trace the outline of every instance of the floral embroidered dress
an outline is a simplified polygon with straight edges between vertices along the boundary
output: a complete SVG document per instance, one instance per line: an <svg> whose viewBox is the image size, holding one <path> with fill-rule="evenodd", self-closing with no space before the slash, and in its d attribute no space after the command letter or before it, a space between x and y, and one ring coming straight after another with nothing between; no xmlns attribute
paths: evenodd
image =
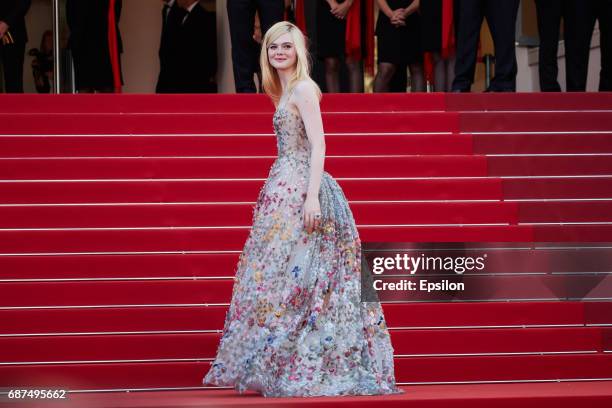
<svg viewBox="0 0 612 408"><path fill-rule="evenodd" d="M393 351L380 302L361 303L361 244L353 216L340 186L327 172L323 172L319 196L322 217L321 226L310 234L304 228L302 214L308 186L310 161L310 147L303 121L298 113L280 103L272 120L277 138L278 155L261 190L253 212L253 225L238 262L232 297L216 356L202 383L221 386L232 386L241 393L249 388L269 397L300 396L372 395L403 393L395 384Z"/></svg>

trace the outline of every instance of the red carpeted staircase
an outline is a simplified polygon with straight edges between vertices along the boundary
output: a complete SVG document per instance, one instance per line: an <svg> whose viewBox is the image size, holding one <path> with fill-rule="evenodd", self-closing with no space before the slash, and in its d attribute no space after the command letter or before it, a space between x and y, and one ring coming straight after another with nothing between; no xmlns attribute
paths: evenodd
<svg viewBox="0 0 612 408"><path fill-rule="evenodd" d="M74 406L254 406L301 404L304 400L264 400L251 394L237 396L230 390L208 390L200 384L217 347L231 293L233 271L250 227L253 205L276 154L271 103L263 95L0 95L0 387L2 391L14 388L96 391L70 394ZM326 170L338 180L349 199L363 242L559 242L569 247L587 242L612 242L612 94L496 94L462 95L349 94L324 96L322 104L327 146ZM407 389L403 396L308 400L314 406L346 403L363 407L382 403L423 407L590 406L612 406L612 271L576 269L574 283L597 274L598 284L579 301L560 301L541 279L521 271L465 277L505 288L492 299L466 296L454 302L419 301L383 304L395 351L397 380ZM142 390L125 397L108 390Z"/></svg>

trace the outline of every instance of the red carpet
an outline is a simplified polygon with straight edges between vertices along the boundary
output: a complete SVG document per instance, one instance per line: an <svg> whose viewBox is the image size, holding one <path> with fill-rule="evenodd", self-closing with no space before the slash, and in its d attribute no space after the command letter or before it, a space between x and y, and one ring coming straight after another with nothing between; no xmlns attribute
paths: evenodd
<svg viewBox="0 0 612 408"><path fill-rule="evenodd" d="M273 406L389 405L423 407L612 406L612 273L584 258L577 266L567 262L563 284L578 287L595 282L580 300L559 301L559 274L523 272L521 258L500 261L490 274L466 274L463 280L491 289L486 293L465 293L441 303L425 299L383 304L395 351L397 379L407 391L403 396L326 399L271 399L200 387L216 349L232 289L232 274L250 227L253 205L276 153L271 104L263 95L0 95L0 322L0 388L63 388L96 392L71 393L64 406L92 407ZM327 145L326 170L338 179L348 198L364 242L556 242L562 244L612 242L612 94L325 95L322 106ZM553 249L539 253L544 266Z"/></svg>
<svg viewBox="0 0 612 408"><path fill-rule="evenodd" d="M608 408L612 397L612 382L608 381L599 382L523 383L512 384L420 385L402 387L407 393L401 396L328 397L319 397L306 400L299 398L262 398L251 391L239 396L234 390L181 391L138 392L122 393L87 393L71 394L68 401L30 404L20 403L23 407L48 407L57 406L78 408L83 407L99 408L106 407L130 408L134 407L151 408L197 407L218 408L251 407L273 407L277 408L310 407L322 408L335 407L393 407L446 408L450 406L460 408L515 408L519 406L525 408L540 408L544 407L567 408L578 406L586 406L590 408Z"/></svg>

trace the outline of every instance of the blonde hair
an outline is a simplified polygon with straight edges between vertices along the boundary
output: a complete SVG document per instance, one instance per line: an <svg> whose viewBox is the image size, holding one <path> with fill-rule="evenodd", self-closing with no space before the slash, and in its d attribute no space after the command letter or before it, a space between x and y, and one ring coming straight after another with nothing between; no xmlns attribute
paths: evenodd
<svg viewBox="0 0 612 408"><path fill-rule="evenodd" d="M287 21L282 21L275 24L266 32L262 41L262 46L260 56L260 62L262 77L262 84L264 92L272 99L275 105L277 105L282 95L282 86L276 69L270 64L268 56L268 48L270 44L282 35L288 32L291 36L296 50L296 55L297 59L294 73L287 85L287 92L293 88L300 80L308 80L314 84L319 101L321 100L322 94L318 85L310 78L311 61L311 57L307 47L307 39L298 27L292 23Z"/></svg>

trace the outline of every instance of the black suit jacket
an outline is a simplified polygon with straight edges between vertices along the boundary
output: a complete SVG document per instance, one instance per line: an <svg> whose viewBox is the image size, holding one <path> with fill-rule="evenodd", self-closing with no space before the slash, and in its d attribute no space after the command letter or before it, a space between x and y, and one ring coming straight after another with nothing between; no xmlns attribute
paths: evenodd
<svg viewBox="0 0 612 408"><path fill-rule="evenodd" d="M159 52L160 64L160 73L156 90L160 93L186 93L215 92L208 78L215 77L217 69L216 31L216 20L215 13L209 12L197 4L182 23L186 11L179 8L175 1L166 19L165 8L162 12L163 23L162 30L162 35Z"/></svg>
<svg viewBox="0 0 612 408"><path fill-rule="evenodd" d="M31 0L0 0L0 21L3 21L8 24L10 32L15 42L20 42L25 43L28 41L28 37L25 22L25 17L31 5Z"/></svg>

